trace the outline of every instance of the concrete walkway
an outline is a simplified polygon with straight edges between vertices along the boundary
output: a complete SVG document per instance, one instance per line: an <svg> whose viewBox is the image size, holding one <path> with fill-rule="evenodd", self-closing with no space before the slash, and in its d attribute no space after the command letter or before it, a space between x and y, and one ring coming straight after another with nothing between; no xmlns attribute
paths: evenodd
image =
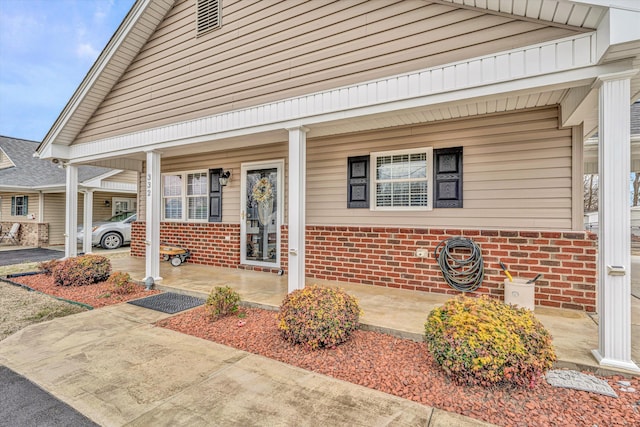
<svg viewBox="0 0 640 427"><path fill-rule="evenodd" d="M154 327L152 323L169 315L124 303L30 326L0 342L0 363L27 378L102 426L304 426L319 425L342 426L485 426L489 424L422 405L394 396L311 372L266 358L158 327Z"/></svg>
<svg viewBox="0 0 640 427"><path fill-rule="evenodd" d="M341 287L357 298L364 312L361 322L366 328L376 330L419 341L423 339L425 322L428 314L433 308L441 305L452 296L365 285L307 279L307 284L318 284ZM228 285L240 294L244 302L272 309L279 307L287 292L287 277L274 274L185 263L178 267L173 267L167 262L161 262L161 274L163 278L158 287L163 290L184 293L205 298L213 287ZM598 330L597 319L583 312L542 307L537 306L534 311L536 316L552 334L554 345L559 361L557 366L580 370L585 369L604 375L610 375L616 371L601 368L590 351L598 347ZM113 269L128 272L136 279L143 280L145 272L144 258L121 257L112 260ZM632 359L640 363L640 299L632 297Z"/></svg>

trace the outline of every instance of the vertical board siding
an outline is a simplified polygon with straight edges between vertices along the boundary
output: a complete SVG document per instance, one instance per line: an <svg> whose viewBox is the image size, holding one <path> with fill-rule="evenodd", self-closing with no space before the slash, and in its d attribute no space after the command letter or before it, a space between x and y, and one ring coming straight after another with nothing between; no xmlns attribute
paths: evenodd
<svg viewBox="0 0 640 427"><path fill-rule="evenodd" d="M571 230L571 129L558 129L557 108L549 108L417 126L385 131L372 132L309 140L308 146L307 223L321 225L361 225L433 227L548 229ZM347 160L348 156L367 155L373 152L425 147L441 148L463 146L464 209L435 209L431 211L373 211L366 209L347 209Z"/></svg>
<svg viewBox="0 0 640 427"><path fill-rule="evenodd" d="M243 108L290 97L424 68L576 34L573 30L551 27L543 23L519 21L512 18L422 1L298 1L223 2L223 28L195 38L195 2L184 0L176 4L80 133L76 141L80 143L143 129L196 118L234 109Z"/></svg>

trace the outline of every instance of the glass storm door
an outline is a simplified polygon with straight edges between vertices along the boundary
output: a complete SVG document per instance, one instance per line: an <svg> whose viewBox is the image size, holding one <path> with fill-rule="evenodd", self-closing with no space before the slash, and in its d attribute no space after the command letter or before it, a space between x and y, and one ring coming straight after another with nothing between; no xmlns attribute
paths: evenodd
<svg viewBox="0 0 640 427"><path fill-rule="evenodd" d="M274 268L280 268L280 228L282 221L282 176L283 161L242 164L242 180L241 187L242 191L241 214L241 263Z"/></svg>

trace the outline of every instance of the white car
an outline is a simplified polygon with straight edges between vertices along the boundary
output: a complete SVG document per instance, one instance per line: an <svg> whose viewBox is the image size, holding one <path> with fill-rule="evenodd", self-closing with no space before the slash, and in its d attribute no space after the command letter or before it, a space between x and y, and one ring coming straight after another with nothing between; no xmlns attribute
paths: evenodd
<svg viewBox="0 0 640 427"><path fill-rule="evenodd" d="M93 223L92 230L92 246L100 246L105 249L114 249L118 248L124 244L129 244L131 240L131 223L137 219L136 212L123 212L105 220ZM78 228L77 242L82 243L84 236L84 231L82 227Z"/></svg>

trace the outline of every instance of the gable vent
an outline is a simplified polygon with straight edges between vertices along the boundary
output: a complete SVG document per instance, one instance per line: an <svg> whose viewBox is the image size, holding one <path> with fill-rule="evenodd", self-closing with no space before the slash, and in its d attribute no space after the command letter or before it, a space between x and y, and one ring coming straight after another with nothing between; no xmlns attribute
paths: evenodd
<svg viewBox="0 0 640 427"><path fill-rule="evenodd" d="M213 29L219 28L221 23L221 0L197 0L197 34L199 35L204 33Z"/></svg>

